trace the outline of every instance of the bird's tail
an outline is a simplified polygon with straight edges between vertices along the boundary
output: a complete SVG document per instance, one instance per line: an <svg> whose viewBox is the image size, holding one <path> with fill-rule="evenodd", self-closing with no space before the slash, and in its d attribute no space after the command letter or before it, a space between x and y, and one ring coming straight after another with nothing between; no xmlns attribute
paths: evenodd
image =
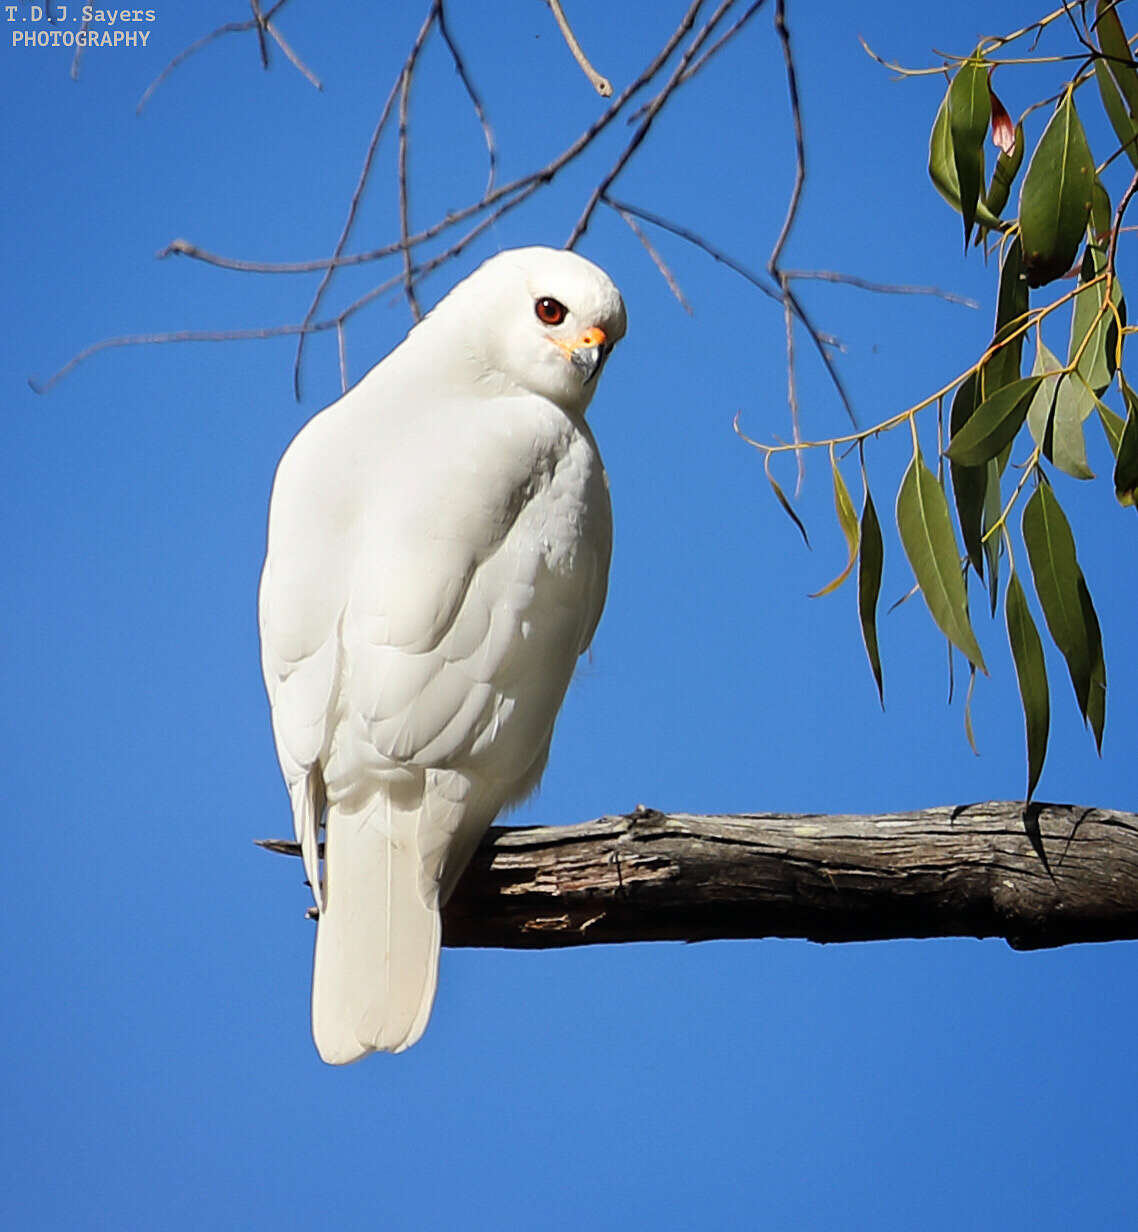
<svg viewBox="0 0 1138 1232"><path fill-rule="evenodd" d="M420 809L401 809L385 791L378 791L360 812L349 812L330 804L325 829L325 869L323 907L319 917L315 949L312 1000L312 1032L321 1059L330 1064L346 1064L374 1051L400 1052L418 1041L426 1026L436 989L441 927L436 891L423 884L418 836Z"/></svg>

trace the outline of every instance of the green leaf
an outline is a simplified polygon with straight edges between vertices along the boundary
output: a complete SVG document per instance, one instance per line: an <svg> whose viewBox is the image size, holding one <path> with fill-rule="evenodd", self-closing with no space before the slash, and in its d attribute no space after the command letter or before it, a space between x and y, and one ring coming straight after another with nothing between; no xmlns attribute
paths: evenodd
<svg viewBox="0 0 1138 1232"><path fill-rule="evenodd" d="M1068 88L1042 135L1026 172L1020 195L1019 219L1025 266L1029 286L1040 286L1065 274L1072 266L1087 223L1095 177L1095 168L1084 130L1074 105L1072 91Z"/></svg>
<svg viewBox="0 0 1138 1232"><path fill-rule="evenodd" d="M1095 182L1092 192L1092 200L1090 222L1091 235L1094 242L1098 244L1106 243L1109 239L1113 226L1113 212L1109 196L1102 184L1100 179L1096 176Z"/></svg>
<svg viewBox="0 0 1138 1232"><path fill-rule="evenodd" d="M839 468L832 447L830 457L833 476L834 503L840 527L846 540L848 551L848 560L842 571L827 585L820 590L811 594L810 598L822 597L835 591L844 583L851 573L858 556L859 534L858 518L848 490Z"/></svg>
<svg viewBox="0 0 1138 1232"><path fill-rule="evenodd" d="M1138 115L1138 78L1127 38L1116 11L1118 0L1097 0L1096 9L1095 30L1101 51L1109 58L1107 62L1111 75L1117 83L1132 118Z"/></svg>
<svg viewBox="0 0 1138 1232"><path fill-rule="evenodd" d="M1055 401L1063 365L1054 354L1038 337L1032 374L1042 378L1028 410L1027 423L1033 439L1038 444L1043 445L1052 421Z"/></svg>
<svg viewBox="0 0 1138 1232"><path fill-rule="evenodd" d="M1083 424L1094 408L1097 399L1076 373L1063 373L1061 363L1040 340L1038 344L1033 374L1042 376L1041 383L1029 406L1027 421L1032 437L1041 447L1045 455L1061 469L1076 478L1089 479L1095 477L1087 464Z"/></svg>
<svg viewBox="0 0 1138 1232"><path fill-rule="evenodd" d="M963 426L951 439L946 451L950 460L968 466L979 466L998 455L1002 449L1012 441L1025 420L1032 399L1042 380L1037 374L1014 381L999 389L981 404Z"/></svg>
<svg viewBox="0 0 1138 1232"><path fill-rule="evenodd" d="M1104 60L1096 59L1094 63L1094 72L1106 113L1122 148L1133 165L1138 167L1138 130L1133 122L1115 81Z"/></svg>
<svg viewBox="0 0 1138 1232"><path fill-rule="evenodd" d="M945 493L917 451L907 470L898 493L896 515L902 544L933 619L944 635L976 666L988 674L968 616L966 591Z"/></svg>
<svg viewBox="0 0 1138 1232"><path fill-rule="evenodd" d="M968 558L979 577L983 578L982 515L988 480L988 468L961 465L950 460L950 473L958 520ZM955 436L975 411L975 373L962 380L953 399L949 418L950 434Z"/></svg>
<svg viewBox="0 0 1138 1232"><path fill-rule="evenodd" d="M1117 500L1124 506L1134 506L1138 497L1138 419L1132 409L1127 416L1119 445L1114 474L1114 482Z"/></svg>
<svg viewBox="0 0 1138 1232"><path fill-rule="evenodd" d="M987 463L988 479L984 505L984 530L986 535L996 524L1002 512L1000 485L1002 469L997 458ZM1000 535L992 534L984 540L983 546L987 563L990 609L994 617L998 599L999 559L1002 546Z"/></svg>
<svg viewBox="0 0 1138 1232"><path fill-rule="evenodd" d="M883 544L879 521L867 483L865 490L865 498L860 527L860 545L858 580L858 607L863 640L882 706L883 702L883 681L876 626L876 614L880 591L883 560Z"/></svg>
<svg viewBox="0 0 1138 1232"><path fill-rule="evenodd" d="M1010 574L1005 600L1005 617L1008 636L1014 662L1025 719L1028 769L1026 800L1031 800L1045 760L1049 734L1049 691L1042 642L1029 610L1021 584L1014 571Z"/></svg>
<svg viewBox="0 0 1138 1232"><path fill-rule="evenodd" d="M764 463L765 474L777 499L784 510L794 523L801 534L807 547L810 547L807 531L802 521L793 508L780 485L774 477L770 469L770 458L768 454Z"/></svg>
<svg viewBox="0 0 1138 1232"><path fill-rule="evenodd" d="M990 185L983 201L984 206L995 216L999 216L1008 201L1012 184L1022 164L1025 148L1025 139L1021 121L1015 128L1015 142L1010 154L1001 153L998 157Z"/></svg>
<svg viewBox="0 0 1138 1232"><path fill-rule="evenodd" d="M980 377L981 401L990 397L1002 387L1018 379L1021 375L1023 340L1023 326L1029 306L1029 292L1022 265L1022 250L1018 235L1008 246L1001 269L998 289L995 334L991 346L999 348L982 367Z"/></svg>
<svg viewBox="0 0 1138 1232"><path fill-rule="evenodd" d="M1125 422L1118 437L1114 475L1114 482L1117 500L1124 506L1134 506L1138 497L1138 397L1123 377L1121 382L1128 411ZM1100 419L1107 409L1103 406L1100 410ZM1107 421L1103 417L1104 427Z"/></svg>
<svg viewBox="0 0 1138 1232"><path fill-rule="evenodd" d="M1117 458L1124 430L1125 420L1100 401L1096 401L1096 409L1106 437L1113 455Z"/></svg>
<svg viewBox="0 0 1138 1232"><path fill-rule="evenodd" d="M957 175L953 143L948 111L948 92L939 107L930 136L929 176L940 195L958 212L962 212L960 189ZM981 202L977 202L975 209L975 221L991 229L1002 231L1008 226L994 214Z"/></svg>
<svg viewBox="0 0 1138 1232"><path fill-rule="evenodd" d="M1117 366L1118 318L1123 318L1123 301L1120 281L1115 277L1110 279L1111 287L1110 303L1106 303L1106 280L1103 276L1107 263L1106 253L1096 245L1087 244L1080 272L1080 288L1074 300L1067 366L1075 365L1086 383L1099 397L1109 385Z"/></svg>
<svg viewBox="0 0 1138 1232"><path fill-rule="evenodd" d="M1101 632L1096 612L1084 576L1080 570L1078 578L1079 597L1088 638L1091 670L1086 717L1095 738L1096 748L1100 755L1105 721L1106 677Z"/></svg>
<svg viewBox="0 0 1138 1232"><path fill-rule="evenodd" d="M1077 562L1074 540L1068 523L1048 484L1041 482L1024 509L1022 531L1037 592L1052 639L1065 658L1081 714L1086 718L1091 684L1091 641L1079 587L1080 572Z"/></svg>
<svg viewBox="0 0 1138 1232"><path fill-rule="evenodd" d="M957 182L964 225L964 239L966 248L970 238L984 177L983 166L983 149L991 113L991 105L986 66L982 60L973 58L961 65L951 81L947 96L949 124Z"/></svg>

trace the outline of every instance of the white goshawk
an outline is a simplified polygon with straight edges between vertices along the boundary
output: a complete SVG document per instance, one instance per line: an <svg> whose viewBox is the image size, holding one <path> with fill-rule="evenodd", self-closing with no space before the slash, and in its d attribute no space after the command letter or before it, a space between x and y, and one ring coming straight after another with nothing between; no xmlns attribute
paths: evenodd
<svg viewBox="0 0 1138 1232"><path fill-rule="evenodd" d="M547 759L554 721L580 654L588 647L604 604L611 548L611 511L605 472L585 416L602 365L627 325L620 293L604 271L572 252L537 247L502 252L461 282L358 384L307 423L283 455L273 485L259 607L262 659L278 755L291 799L295 828L318 911L312 994L312 1032L322 1060L339 1065L376 1050L401 1051L420 1039L434 1001L440 940L440 911L494 815L535 788ZM323 877L317 853L321 827L325 838Z"/></svg>

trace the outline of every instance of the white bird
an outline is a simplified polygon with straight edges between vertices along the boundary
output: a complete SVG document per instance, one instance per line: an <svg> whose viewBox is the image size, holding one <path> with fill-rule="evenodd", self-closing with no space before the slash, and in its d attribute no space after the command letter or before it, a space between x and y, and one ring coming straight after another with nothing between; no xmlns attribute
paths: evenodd
<svg viewBox="0 0 1138 1232"><path fill-rule="evenodd" d="M440 942L440 910L496 813L534 790L545 766L555 719L580 654L588 647L603 609L611 550L611 512L606 475L585 414L607 355L626 330L625 308L617 288L601 269L572 252L537 247L502 252L458 285L359 383L307 423L285 451L274 480L259 603L262 662L278 755L291 799L295 828L318 913L312 992L312 1031L321 1059L340 1065L377 1050L400 1052L420 1039L433 1004ZM317 844L323 825L325 845L322 879Z"/></svg>

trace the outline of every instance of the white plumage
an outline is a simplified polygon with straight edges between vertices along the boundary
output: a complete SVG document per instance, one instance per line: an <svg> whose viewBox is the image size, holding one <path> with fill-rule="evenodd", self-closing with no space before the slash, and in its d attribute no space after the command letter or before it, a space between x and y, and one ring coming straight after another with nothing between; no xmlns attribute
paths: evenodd
<svg viewBox="0 0 1138 1232"><path fill-rule="evenodd" d="M319 913L313 975L312 1024L317 1050L328 1063L346 1063L374 1050L402 1051L419 1039L430 1013L437 977L441 908L494 815L535 788L545 764L555 718L579 656L589 644L603 607L611 547L611 515L605 472L584 415L606 355L625 332L625 309L615 285L599 268L570 252L532 247L498 254L450 292L362 382L306 424L280 461L273 489L259 608L263 666L278 754L292 802L296 832ZM325 860L321 879L317 841L324 825Z"/></svg>

